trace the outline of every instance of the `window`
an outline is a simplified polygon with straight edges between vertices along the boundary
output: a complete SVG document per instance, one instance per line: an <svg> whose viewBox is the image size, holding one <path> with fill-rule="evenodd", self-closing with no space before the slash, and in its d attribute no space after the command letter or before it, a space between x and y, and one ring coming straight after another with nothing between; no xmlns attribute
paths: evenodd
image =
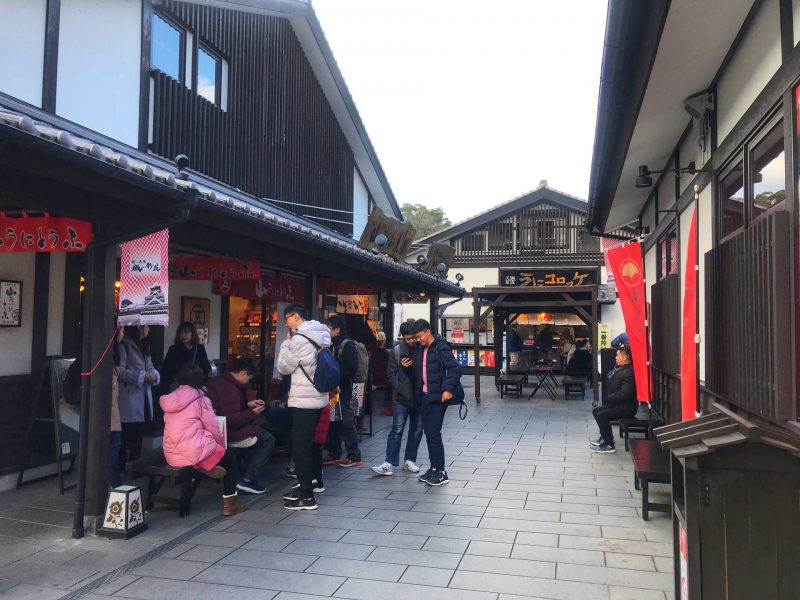
<svg viewBox="0 0 800 600"><path fill-rule="evenodd" d="M771 208L781 203L785 198L785 160L782 122L779 122L766 136L756 143L750 152L750 161L752 172L751 182L752 186L751 193L753 199L752 210L752 219L756 218Z"/></svg>
<svg viewBox="0 0 800 600"><path fill-rule="evenodd" d="M155 13L152 20L151 45L151 61L152 67L159 70L178 81L183 81L185 54L185 32Z"/></svg>
<svg viewBox="0 0 800 600"><path fill-rule="evenodd" d="M221 60L202 46L198 47L197 70L197 93L211 102L215 104L220 104L220 98Z"/></svg>
<svg viewBox="0 0 800 600"><path fill-rule="evenodd" d="M744 190L744 179L743 162L739 161L723 177L720 182L721 211L720 228L720 238L726 237L744 226L744 209L745 205Z"/></svg>
<svg viewBox="0 0 800 600"><path fill-rule="evenodd" d="M600 252L600 238L594 236L587 230L582 228L577 231L577 252Z"/></svg>
<svg viewBox="0 0 800 600"><path fill-rule="evenodd" d="M540 240L551 240L555 239L555 225L554 221L550 220L546 220L542 221L537 221L536 226L537 238Z"/></svg>

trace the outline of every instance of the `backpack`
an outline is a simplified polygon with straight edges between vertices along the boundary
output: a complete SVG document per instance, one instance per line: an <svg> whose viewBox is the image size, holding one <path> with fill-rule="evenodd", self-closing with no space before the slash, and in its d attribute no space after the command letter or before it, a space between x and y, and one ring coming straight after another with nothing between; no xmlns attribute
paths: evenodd
<svg viewBox="0 0 800 600"><path fill-rule="evenodd" d="M74 405L78 405L81 403L82 395L81 360L78 356L72 363L68 369L63 382L62 387L64 400L69 404Z"/></svg>
<svg viewBox="0 0 800 600"><path fill-rule="evenodd" d="M307 379L311 382L315 389L321 393L329 393L338 387L340 382L340 370L338 362L331 352L329 348L322 347L309 337L299 332L294 332L307 340L314 346L317 351L316 358L316 368L313 379L311 379L301 364L297 364Z"/></svg>
<svg viewBox="0 0 800 600"><path fill-rule="evenodd" d="M449 406L459 406L459 416L460 420L465 420L468 413L468 408L465 401L465 392L460 380L458 382L452 398L445 403ZM442 368L443 377L447 375L447 369L437 348L434 353ZM450 345L445 343L448 349L450 349Z"/></svg>
<svg viewBox="0 0 800 600"><path fill-rule="evenodd" d="M354 346L357 352L358 360L358 366L356 371L352 378L352 383L362 383L366 382L367 378L369 362L369 354L367 348L363 343L350 339L345 339L340 346L339 355L343 352L345 344L350 343Z"/></svg>

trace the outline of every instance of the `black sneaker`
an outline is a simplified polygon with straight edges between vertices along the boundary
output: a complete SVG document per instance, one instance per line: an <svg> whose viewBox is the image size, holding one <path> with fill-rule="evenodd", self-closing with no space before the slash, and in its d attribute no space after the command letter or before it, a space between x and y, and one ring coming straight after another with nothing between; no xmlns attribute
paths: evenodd
<svg viewBox="0 0 800 600"><path fill-rule="evenodd" d="M592 452L599 453L615 453L615 447L607 444L605 442L600 445L595 447L594 446L591 448Z"/></svg>
<svg viewBox="0 0 800 600"><path fill-rule="evenodd" d="M292 500L290 500L284 503L284 508L288 510L315 510L319 507L314 497L308 498L299 498Z"/></svg>
<svg viewBox="0 0 800 600"><path fill-rule="evenodd" d="M297 476L295 470L292 466L287 466L285 473L286 476L292 478L297 479Z"/></svg>
<svg viewBox="0 0 800 600"><path fill-rule="evenodd" d="M431 486L437 486L449 483L449 480L446 471L432 470L432 472L424 482Z"/></svg>
<svg viewBox="0 0 800 600"><path fill-rule="evenodd" d="M426 482L427 478L430 476L433 470L434 469L430 468L423 474L418 475L418 481L425 482Z"/></svg>
<svg viewBox="0 0 800 600"><path fill-rule="evenodd" d="M282 498L287 501L294 501L299 499L300 497L299 485L297 485L288 492L283 495Z"/></svg>
<svg viewBox="0 0 800 600"><path fill-rule="evenodd" d="M325 491L324 484L316 479L312 481L313 489L314 493L320 493ZM291 487L292 490L296 490L300 488L301 484L298 482Z"/></svg>
<svg viewBox="0 0 800 600"><path fill-rule="evenodd" d="M602 437L601 437L596 440L594 440L590 441L590 446L594 447L598 447L604 443L604 441Z"/></svg>

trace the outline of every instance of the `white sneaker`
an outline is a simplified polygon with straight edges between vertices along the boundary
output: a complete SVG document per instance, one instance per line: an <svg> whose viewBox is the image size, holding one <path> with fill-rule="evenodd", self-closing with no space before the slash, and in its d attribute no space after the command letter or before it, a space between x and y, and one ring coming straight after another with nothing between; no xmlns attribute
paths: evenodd
<svg viewBox="0 0 800 600"><path fill-rule="evenodd" d="M412 473L419 473L420 469L420 467L410 460L406 460L404 464L403 469L408 471Z"/></svg>
<svg viewBox="0 0 800 600"><path fill-rule="evenodd" d="M393 475L394 471L393 469L393 465L385 461L383 464L376 466L371 467L371 470L375 473L381 475L389 476Z"/></svg>

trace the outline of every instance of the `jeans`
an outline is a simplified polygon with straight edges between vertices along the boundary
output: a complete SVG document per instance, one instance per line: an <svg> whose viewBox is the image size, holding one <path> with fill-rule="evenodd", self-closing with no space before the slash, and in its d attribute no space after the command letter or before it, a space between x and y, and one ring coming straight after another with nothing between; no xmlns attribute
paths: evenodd
<svg viewBox="0 0 800 600"><path fill-rule="evenodd" d="M120 463L119 459L121 446L121 432L117 431L112 431L110 435L110 463L110 483L112 488L118 487L122 482Z"/></svg>
<svg viewBox="0 0 800 600"><path fill-rule="evenodd" d="M275 438L268 432L262 429L257 429L256 437L259 439L254 445L248 448L232 448L235 453L245 467L244 478L250 481L259 479L259 476L263 474L270 458L275 444Z"/></svg>
<svg viewBox="0 0 800 600"><path fill-rule="evenodd" d="M638 405L623 404L625 405L600 406L592 410L593 415L598 425L601 436L606 444L611 447L615 446L614 438L610 422L623 418L631 418L637 413Z"/></svg>
<svg viewBox="0 0 800 600"><path fill-rule="evenodd" d="M322 409L310 409L292 408L293 416L293 426L291 434L292 452L297 478L300 485L300 498L314 498L312 482L313 478L315 445L314 440L315 429Z"/></svg>
<svg viewBox="0 0 800 600"><path fill-rule="evenodd" d="M431 468L438 470L444 470L445 462L445 455L441 431L446 410L448 405L440 401L430 402L427 394L422 393L422 415Z"/></svg>
<svg viewBox="0 0 800 600"><path fill-rule="evenodd" d="M386 462L399 467L399 457L404 428L407 420L409 424L405 455L405 459L416 463L418 449L421 441L423 430L421 407L410 409L397 401L395 407L392 427L387 440Z"/></svg>

